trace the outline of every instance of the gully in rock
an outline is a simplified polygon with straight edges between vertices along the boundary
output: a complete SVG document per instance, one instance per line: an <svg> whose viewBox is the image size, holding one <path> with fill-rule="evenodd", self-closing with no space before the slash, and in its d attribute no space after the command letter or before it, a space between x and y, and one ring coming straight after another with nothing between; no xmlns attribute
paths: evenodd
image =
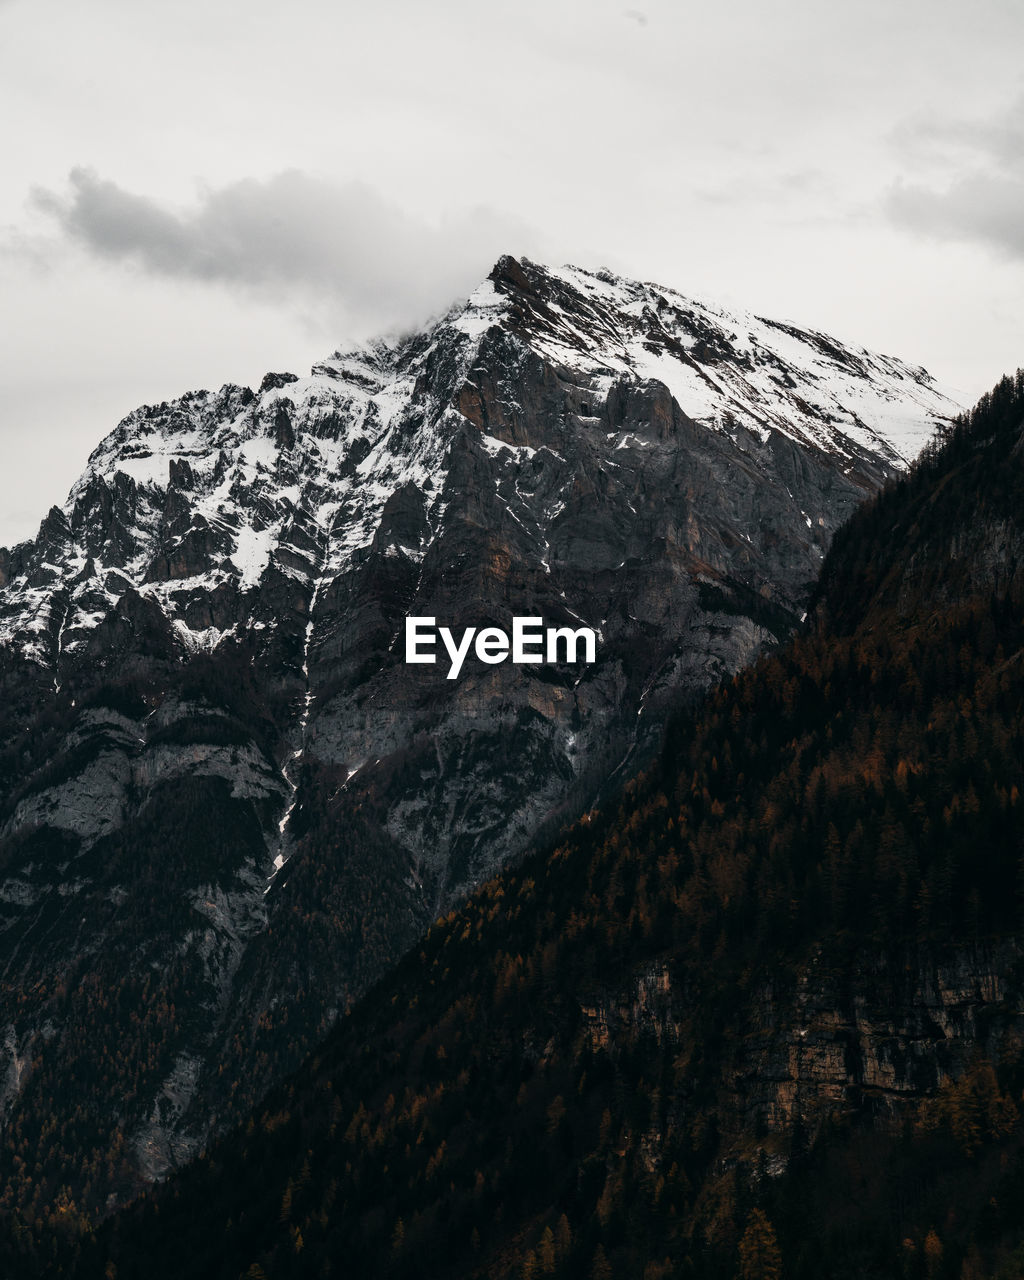
<svg viewBox="0 0 1024 1280"><path fill-rule="evenodd" d="M320 571L316 578L308 607L308 615L303 638L303 652L301 668L306 687L297 732L298 744L291 753L281 772L289 788L288 801L283 815L278 824L281 846L274 859L266 892L287 860L285 849L288 838L287 827L298 800L298 782L294 772L304 753L313 695L310 683L309 658L314 633L316 609L322 593L332 577L329 567L331 563L331 535L328 529Z"/></svg>

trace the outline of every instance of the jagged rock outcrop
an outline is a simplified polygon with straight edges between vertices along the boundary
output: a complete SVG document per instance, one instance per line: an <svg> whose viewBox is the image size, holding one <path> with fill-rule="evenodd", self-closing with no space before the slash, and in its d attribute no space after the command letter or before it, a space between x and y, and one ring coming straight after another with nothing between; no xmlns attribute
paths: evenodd
<svg viewBox="0 0 1024 1280"><path fill-rule="evenodd" d="M947 1081L959 1080L979 1058L999 1060L1011 1046L1024 1047L1023 994L1016 978L1021 952L1014 938L966 946L914 946L900 956L865 950L849 969L823 963L820 952L796 970L753 990L743 1010L743 1023L732 1026L721 1064L717 1115L723 1168L737 1161L756 1167L759 1151L774 1157L779 1172L788 1164L796 1132L803 1144L812 1145L826 1126L856 1118L891 1133L919 1115L922 1097L932 1096ZM687 1059L697 1043L690 1017L697 999L692 974L661 961L633 973L626 983L580 1003L589 1043L596 1050L649 1036Z"/></svg>

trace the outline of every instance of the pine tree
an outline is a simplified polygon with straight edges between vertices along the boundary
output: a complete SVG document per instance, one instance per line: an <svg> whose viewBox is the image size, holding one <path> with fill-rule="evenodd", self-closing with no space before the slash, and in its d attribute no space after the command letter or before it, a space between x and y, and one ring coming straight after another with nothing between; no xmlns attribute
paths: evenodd
<svg viewBox="0 0 1024 1280"><path fill-rule="evenodd" d="M781 1258L773 1226L765 1214L756 1208L750 1215L747 1227L739 1244L740 1274L741 1280L781 1280L782 1273Z"/></svg>

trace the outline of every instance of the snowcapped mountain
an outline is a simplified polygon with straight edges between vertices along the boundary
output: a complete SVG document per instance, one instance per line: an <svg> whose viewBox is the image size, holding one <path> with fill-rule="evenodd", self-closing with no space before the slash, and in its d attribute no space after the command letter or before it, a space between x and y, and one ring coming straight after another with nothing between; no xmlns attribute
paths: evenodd
<svg viewBox="0 0 1024 1280"><path fill-rule="evenodd" d="M409 485L421 494L427 524L416 547L392 543L392 554L416 558L432 543L448 503L443 491L456 446L475 448L518 468L543 448L556 458L563 437L586 436L597 454L629 456L652 442L613 419L607 403L654 384L666 389L682 419L730 437L740 454L753 458L774 436L840 458L843 474L907 464L958 407L923 370L783 324L686 300L671 290L569 268L554 271L504 258L488 281L426 334L325 360L306 378L268 373L258 394L232 385L133 412L99 445L63 508L53 508L36 541L4 554L1 638L60 671L127 589L154 600L174 625L184 651L210 647L250 620L250 609L229 620L209 601L222 588L245 594L279 573L308 589L342 573L374 544L387 504ZM527 352L560 373L566 384L557 422L536 419L514 398L488 405L472 367L510 336ZM558 508L536 523L537 552L546 549L545 530L563 514Z"/></svg>
<svg viewBox="0 0 1024 1280"><path fill-rule="evenodd" d="M308 377L268 373L258 392L233 386L135 410L100 444L64 506L52 508L34 541L0 552L0 959L0 1008L9 1058L5 1103L31 1128L53 1073L91 1082L67 1096L97 1123L94 1154L130 1139L102 1194L124 1194L137 1176L157 1176L299 1059L344 1006L461 894L595 796L655 744L671 707L746 663L798 624L832 534L862 499L908 462L959 408L923 370L794 327L697 303L660 286L504 257L473 296L423 332L322 361ZM459 680L404 661L404 619L429 615L454 628L509 625L515 615L597 631L598 659L589 667L467 664ZM133 1042L130 1029L95 1020L95 983L188 1011L162 1024L159 1052ZM117 1071L96 1084L93 1056L119 1052L133 1083L124 1103Z"/></svg>

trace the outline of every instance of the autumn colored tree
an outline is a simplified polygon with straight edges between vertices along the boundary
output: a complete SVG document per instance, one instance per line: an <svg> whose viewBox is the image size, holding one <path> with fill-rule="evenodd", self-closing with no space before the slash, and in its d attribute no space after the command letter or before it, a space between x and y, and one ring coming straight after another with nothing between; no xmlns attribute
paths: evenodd
<svg viewBox="0 0 1024 1280"><path fill-rule="evenodd" d="M781 1256L773 1226L765 1214L759 1209L754 1209L751 1213L745 1230L739 1244L739 1280L781 1280L782 1274Z"/></svg>

